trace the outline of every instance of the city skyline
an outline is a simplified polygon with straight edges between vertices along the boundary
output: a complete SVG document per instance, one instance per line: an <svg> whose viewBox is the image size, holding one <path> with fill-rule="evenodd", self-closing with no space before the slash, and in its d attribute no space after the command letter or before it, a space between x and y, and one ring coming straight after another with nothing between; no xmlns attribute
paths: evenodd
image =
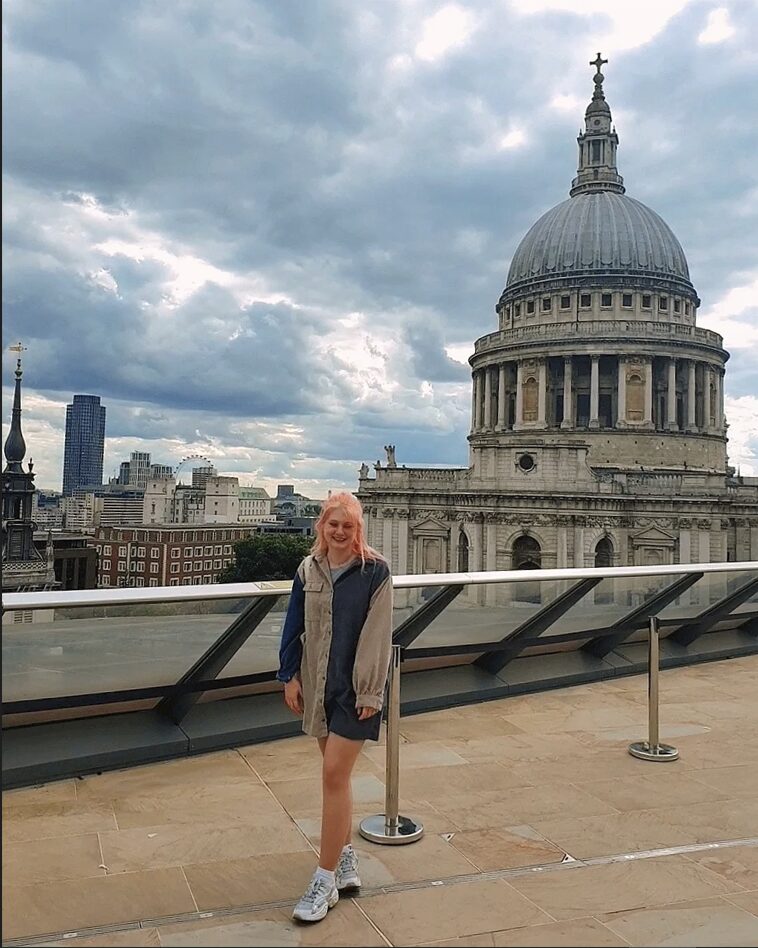
<svg viewBox="0 0 758 948"><path fill-rule="evenodd" d="M14 74L5 117L15 140L6 144L6 329L25 343L24 429L42 489L61 484L64 406L74 391L95 392L109 408L104 478L136 449L168 462L201 453L223 473L271 489L278 482L296 481L309 496L323 496L330 487L356 488L359 463L383 458L381 445L396 442L398 463L465 465L471 384L467 359L476 337L497 327L494 311L514 249L534 218L565 197L576 166L576 136L588 91L588 60L601 48L619 139L619 165L630 195L655 207L682 242L702 304L697 324L724 335L730 462L758 475L758 394L752 366L758 353L755 131L746 120L758 84L749 46L757 15L750 5L673 2L650 5L632 22L626 2L604 17L595 3L523 2L507 4L320 5L317 13L264 4L198 6L181 22L168 11L148 22L133 5L114 5L109 22L86 3L74 5L67 16L82 19L82 36L55 30L56 10L35 4L8 5L5 68ZM117 81L132 68L133 44L141 44L147 71L130 84ZM23 104L46 89L48 106L37 116ZM179 38L188 62L164 56ZM5 353L4 383L13 364Z"/></svg>

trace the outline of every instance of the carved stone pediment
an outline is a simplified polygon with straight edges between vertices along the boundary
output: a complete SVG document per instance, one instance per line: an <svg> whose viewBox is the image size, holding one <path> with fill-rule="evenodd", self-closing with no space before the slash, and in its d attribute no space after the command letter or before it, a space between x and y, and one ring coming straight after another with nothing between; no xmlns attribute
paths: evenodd
<svg viewBox="0 0 758 948"><path fill-rule="evenodd" d="M412 531L414 535L444 537L449 536L449 528L434 518L428 518L413 524Z"/></svg>
<svg viewBox="0 0 758 948"><path fill-rule="evenodd" d="M649 527L629 537L635 546L673 546L676 541L676 536L672 533L657 527Z"/></svg>

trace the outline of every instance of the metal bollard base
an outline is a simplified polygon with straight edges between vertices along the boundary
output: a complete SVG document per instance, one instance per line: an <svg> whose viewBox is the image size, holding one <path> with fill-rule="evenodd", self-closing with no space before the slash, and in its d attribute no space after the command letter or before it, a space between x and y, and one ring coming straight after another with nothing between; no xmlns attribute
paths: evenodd
<svg viewBox="0 0 758 948"><path fill-rule="evenodd" d="M639 741L629 745L628 750L631 755L643 760L658 761L676 761L679 757L678 749L670 745L660 743L653 745L646 741Z"/></svg>
<svg viewBox="0 0 758 948"><path fill-rule="evenodd" d="M396 821L388 821L383 813L364 819L359 826L359 832L365 839L379 844L400 845L417 841L424 833L423 825L407 817L398 816Z"/></svg>

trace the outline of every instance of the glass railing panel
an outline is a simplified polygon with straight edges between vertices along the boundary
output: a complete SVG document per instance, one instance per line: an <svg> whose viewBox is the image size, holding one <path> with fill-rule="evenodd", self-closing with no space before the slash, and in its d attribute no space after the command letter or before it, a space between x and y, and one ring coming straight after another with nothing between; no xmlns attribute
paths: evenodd
<svg viewBox="0 0 758 948"><path fill-rule="evenodd" d="M218 675L218 679L271 672L275 673L279 666L279 650L282 630L289 601L289 595L282 595L276 602L228 663ZM283 581L279 585L287 588L290 584ZM278 585L269 582L269 586Z"/></svg>
<svg viewBox="0 0 758 948"><path fill-rule="evenodd" d="M5 702L171 686L214 644L249 603L248 598L36 610L17 621L12 611L4 616L2 642L2 683ZM524 582L469 584L412 642L407 650L409 659L417 649L428 649L491 646L502 642L578 583L578 579L542 580L536 570ZM606 578L569 607L553 615L549 627L531 632L549 645L551 637L561 636L568 640L553 647L576 647L655 598L682 576L678 574ZM282 595L218 676L222 678L276 672L282 626L288 602L287 584L282 584ZM689 622L758 576L755 571L708 573L664 608L654 608L662 618L664 635ZM397 629L443 589L442 585L395 590L393 625ZM758 588L732 609L733 615L749 617L758 614Z"/></svg>
<svg viewBox="0 0 758 948"><path fill-rule="evenodd" d="M756 586L748 598L738 605L732 610L732 614L748 617L758 614L758 586ZM740 586L749 580L754 580L758 579L758 571L753 571L740 574L741 578L739 581Z"/></svg>
<svg viewBox="0 0 758 948"><path fill-rule="evenodd" d="M524 582L505 584L490 583L465 586L458 596L415 640L409 648L409 658L413 649L448 646L484 644L498 642L510 635L524 623L552 602L573 585L573 581L540 581L535 570L535 579ZM414 595L417 590L408 590Z"/></svg>
<svg viewBox="0 0 758 948"><path fill-rule="evenodd" d="M219 678L247 675L278 669L279 660L278 656L282 630L288 603L288 597L282 597L272 609L220 674ZM396 629L420 607L437 593L442 588L436 586L395 591L393 598L393 628Z"/></svg>
<svg viewBox="0 0 758 948"><path fill-rule="evenodd" d="M14 613L4 615L2 635L2 685L4 702L171 685L215 642L246 605L245 599L223 600L208 600L46 610L35 610L31 622L14 622Z"/></svg>
<svg viewBox="0 0 758 948"><path fill-rule="evenodd" d="M750 574L742 572L732 573L710 572L703 575L697 583L684 592L675 600L658 613L661 620L665 623L675 620L691 621L726 597L736 592L748 581ZM665 634L665 629L661 631Z"/></svg>
<svg viewBox="0 0 758 948"><path fill-rule="evenodd" d="M585 631L589 634L614 625L634 610L650 602L661 592L680 578L677 574L664 576L626 577L605 578L560 618L544 635L579 633Z"/></svg>

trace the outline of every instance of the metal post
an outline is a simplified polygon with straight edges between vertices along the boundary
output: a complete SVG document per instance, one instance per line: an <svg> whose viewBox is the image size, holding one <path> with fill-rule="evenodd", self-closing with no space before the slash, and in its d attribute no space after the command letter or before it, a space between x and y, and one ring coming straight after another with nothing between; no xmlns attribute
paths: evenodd
<svg viewBox="0 0 758 948"><path fill-rule="evenodd" d="M644 760L663 761L673 761L679 758L679 752L675 747L659 742L659 619L652 615L649 619L648 667L648 705L649 733L647 741L641 741L630 744L628 750L631 755Z"/></svg>
<svg viewBox="0 0 758 948"><path fill-rule="evenodd" d="M398 815L399 801L400 679L400 670L402 646L393 644L389 680L386 750L385 813L365 818L360 824L359 829L362 836L370 841L381 844L403 844L413 842L421 838L424 831L422 824L410 818Z"/></svg>

